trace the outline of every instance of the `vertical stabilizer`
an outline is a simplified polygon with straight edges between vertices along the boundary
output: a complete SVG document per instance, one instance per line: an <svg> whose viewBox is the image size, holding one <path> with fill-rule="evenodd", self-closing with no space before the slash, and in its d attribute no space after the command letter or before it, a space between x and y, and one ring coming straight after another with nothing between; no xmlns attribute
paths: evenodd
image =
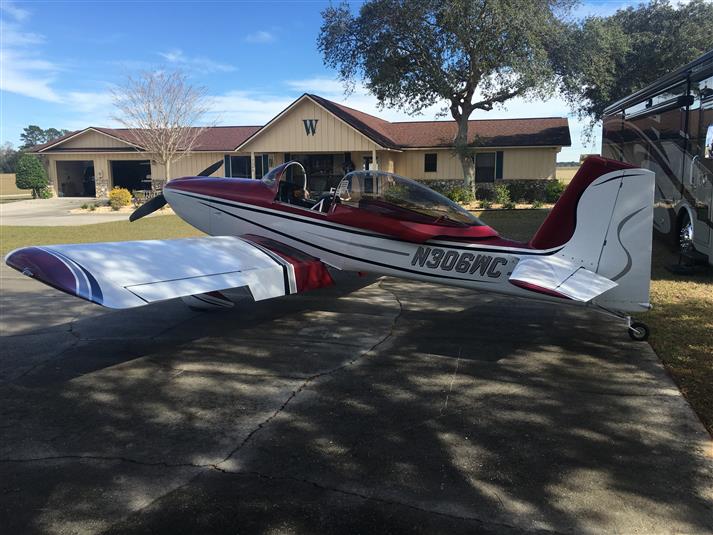
<svg viewBox="0 0 713 535"><path fill-rule="evenodd" d="M606 307L623 311L638 311L649 309L649 294L652 238L654 187L655 173L619 162L591 156L584 163L530 243L535 249L556 250L553 254L567 261L613 281L618 285L597 297L594 302Z"/></svg>

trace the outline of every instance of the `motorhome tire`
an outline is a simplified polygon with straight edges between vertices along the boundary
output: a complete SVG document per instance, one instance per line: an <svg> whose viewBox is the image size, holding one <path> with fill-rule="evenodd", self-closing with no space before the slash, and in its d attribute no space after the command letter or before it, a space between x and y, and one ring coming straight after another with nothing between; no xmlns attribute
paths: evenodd
<svg viewBox="0 0 713 535"><path fill-rule="evenodd" d="M692 252L694 247L693 245L694 231L693 224L688 213L685 212L682 217L679 227L678 244L680 253L688 253Z"/></svg>

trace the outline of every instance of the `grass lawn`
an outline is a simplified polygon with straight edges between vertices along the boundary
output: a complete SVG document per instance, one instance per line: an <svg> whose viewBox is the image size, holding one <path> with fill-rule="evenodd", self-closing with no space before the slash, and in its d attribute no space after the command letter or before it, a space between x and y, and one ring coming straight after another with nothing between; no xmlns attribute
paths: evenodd
<svg viewBox="0 0 713 535"><path fill-rule="evenodd" d="M144 218L132 223L124 221L78 226L44 227L32 226L0 226L0 253L4 255L15 248L31 245L109 241L121 241L155 239L181 238L202 235L202 233L184 222L175 215L164 215Z"/></svg>
<svg viewBox="0 0 713 535"><path fill-rule="evenodd" d="M652 273L651 299L654 309L640 317L651 326L650 343L709 431L713 434L713 277L709 275L689 277L676 276L663 269L666 265L676 263L676 257L661 241L655 240ZM3 255L17 247L45 244L190 237L203 234L172 215L145 218L133 224L126 221L71 227L16 227L0 226L0 251ZM504 237L527 241L547 215L548 210L480 211L476 215L499 231Z"/></svg>

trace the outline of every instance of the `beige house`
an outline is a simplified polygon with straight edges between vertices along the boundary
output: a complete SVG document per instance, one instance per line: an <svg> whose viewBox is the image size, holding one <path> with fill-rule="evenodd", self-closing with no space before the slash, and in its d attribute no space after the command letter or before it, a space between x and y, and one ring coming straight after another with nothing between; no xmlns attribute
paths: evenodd
<svg viewBox="0 0 713 535"><path fill-rule="evenodd" d="M218 161L225 163L213 175L259 178L271 168L289 160L298 160L303 164L311 180L322 182L322 186L335 185L346 171L356 168L376 168L421 180L462 180L462 167L452 148L456 125L453 121L426 121L390 122L311 94L304 94L264 126L230 126L209 128L204 131L191 153L172 165L172 178L194 175ZM150 189L152 181L165 180L165 173L135 141L129 130L90 127L34 148L33 152L45 157L53 187L60 196L105 196L110 188L118 186L132 190ZM562 147L571 145L567 118L474 120L469 123L470 143L475 149L476 178L477 182L492 182L503 179L554 179L556 172L556 156Z"/></svg>

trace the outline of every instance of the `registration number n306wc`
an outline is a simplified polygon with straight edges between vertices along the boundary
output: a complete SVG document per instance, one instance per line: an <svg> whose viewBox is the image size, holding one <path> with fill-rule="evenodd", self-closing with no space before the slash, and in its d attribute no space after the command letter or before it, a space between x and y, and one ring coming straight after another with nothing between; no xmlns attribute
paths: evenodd
<svg viewBox="0 0 713 535"><path fill-rule="evenodd" d="M477 274L493 278L498 278L502 276L502 268L508 264L508 259L500 256L481 254L436 248L419 246L411 260L411 265L444 271L454 271L460 273Z"/></svg>

